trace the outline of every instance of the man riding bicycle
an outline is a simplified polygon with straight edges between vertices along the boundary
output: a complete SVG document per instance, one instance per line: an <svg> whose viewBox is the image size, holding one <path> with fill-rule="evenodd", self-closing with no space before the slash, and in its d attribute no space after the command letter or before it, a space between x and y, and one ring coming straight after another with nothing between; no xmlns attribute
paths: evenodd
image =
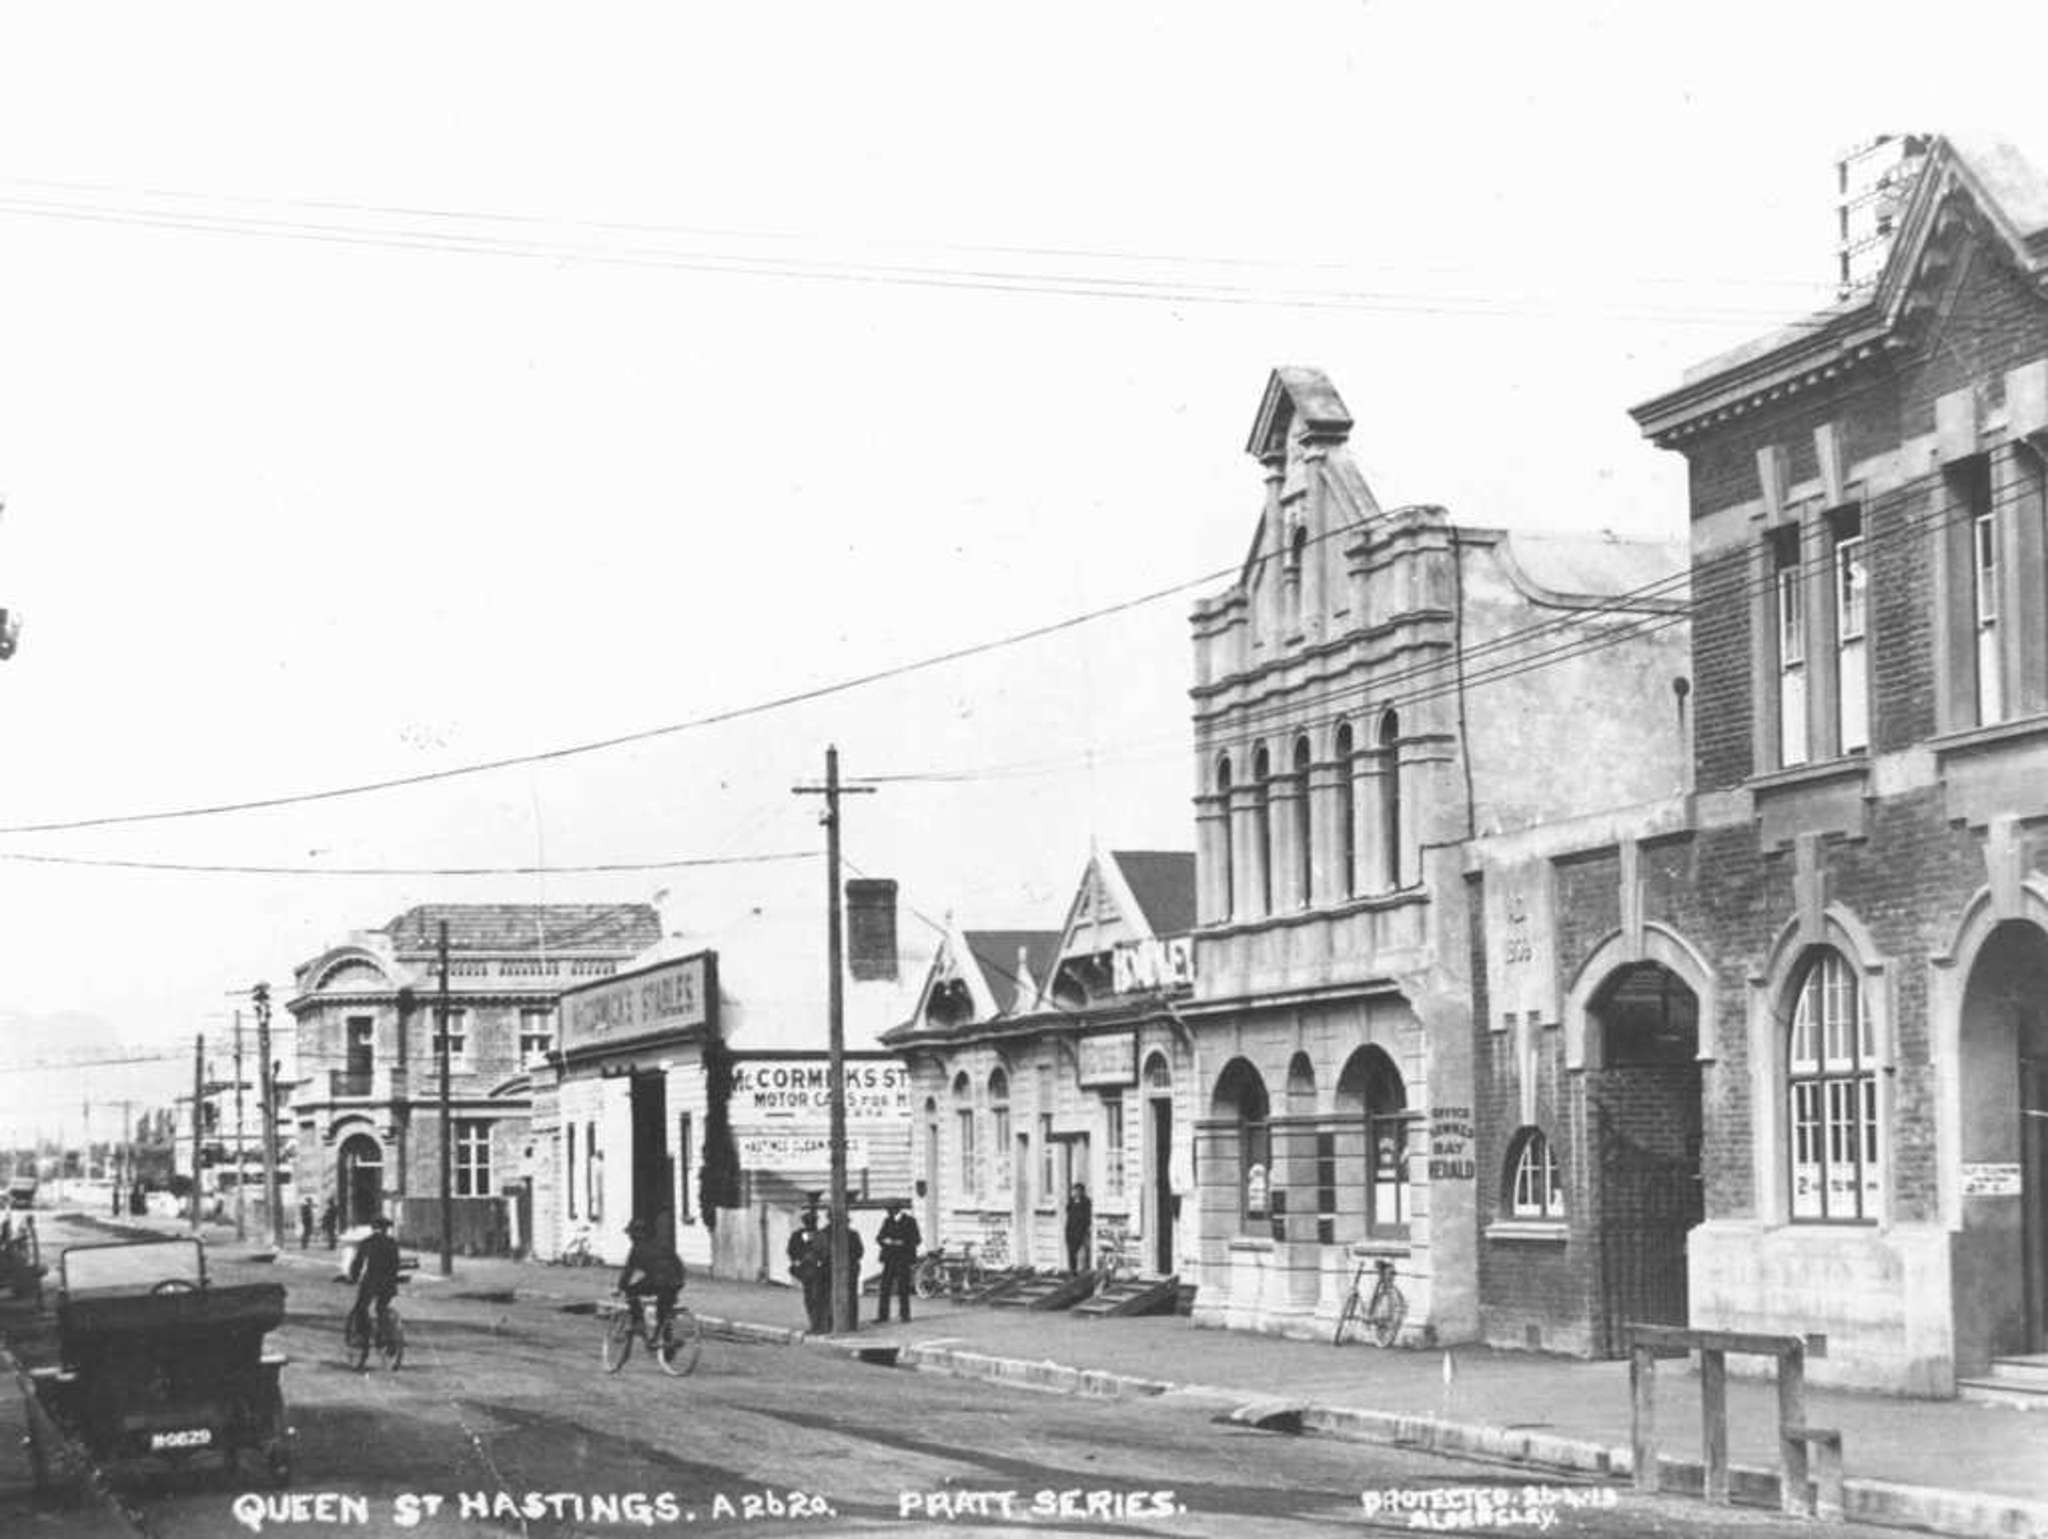
<svg viewBox="0 0 2048 1539"><path fill-rule="evenodd" d="M636 1310L640 1297L651 1296L655 1303L654 1333L657 1341L673 1316L676 1299L685 1281L684 1266L671 1241L643 1220L635 1219L624 1230L632 1241L627 1258L618 1278L616 1289Z"/></svg>
<svg viewBox="0 0 2048 1539"><path fill-rule="evenodd" d="M398 1287L401 1269L399 1248L390 1235L391 1220L379 1214L371 1220L372 1233L358 1245L347 1272L347 1281L359 1283L356 1301L348 1317L347 1330L369 1330L368 1305L374 1300L379 1327L388 1320L389 1307Z"/></svg>

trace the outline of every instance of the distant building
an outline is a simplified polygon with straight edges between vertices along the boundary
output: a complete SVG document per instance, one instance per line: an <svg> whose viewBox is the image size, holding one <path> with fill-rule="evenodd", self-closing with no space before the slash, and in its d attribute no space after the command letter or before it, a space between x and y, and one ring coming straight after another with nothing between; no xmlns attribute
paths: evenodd
<svg viewBox="0 0 2048 1539"><path fill-rule="evenodd" d="M1690 472L1696 790L1686 802L1484 860L1487 974L1501 994L1506 946L1519 934L1534 951L1508 1009L1541 998L1560 1029L1529 1034L1520 1019L1489 1020L1479 1061L1484 1082L1521 1097L1553 1154L1544 1183L1499 1187L1488 1217L1523 1236L1488 1276L1487 1336L1514 1343L1531 1334L1613 1354L1631 1318L1827 1339L1807 1369L1815 1379L1945 1396L2004 1357L2048 1350L2048 529L2048 182L2010 148L1926 140L1874 275L1845 302L1703 365L1633 414L1649 438L1684 455ZM1517 1154L1497 1143L1480 1151L1497 1172Z"/></svg>
<svg viewBox="0 0 2048 1539"><path fill-rule="evenodd" d="M1168 1276L1178 1267L1180 1198L1191 1189L1193 1081L1185 1028L1175 1022L1175 1001L1186 999L1192 982L1195 865L1188 852L1116 851L1090 858L1060 930L949 930L917 995L915 1012L885 1038L910 1069L921 1226L929 1244L972 1242L992 1264L1064 1267L1064 1204L1072 1182L1088 1186L1097 1226L1127 1233L1147 1271Z"/></svg>
<svg viewBox="0 0 2048 1539"><path fill-rule="evenodd" d="M1688 741L1683 551L1608 538L1534 537L1456 524L1441 507L1381 508L1347 449L1353 421L1330 381L1315 369L1281 368L1270 377L1246 449L1264 471L1265 499L1238 579L1193 609L1199 892L1192 995L1177 1010L1194 1076L1196 1200L1181 1215L1199 1234L1197 1322L1302 1335L1329 1331L1362 1262L1391 1256L1408 1303L1407 1338L1465 1340L1479 1334L1478 1218L1500 1172L1485 1156L1478 1116L1486 1085L1474 1072L1473 943L1463 848L1471 840L1679 790ZM1513 1128L1511 1142L1540 1170L1545 1136ZM1531 1016L1517 1025L1542 1037L1557 1021Z"/></svg>
<svg viewBox="0 0 2048 1539"><path fill-rule="evenodd" d="M830 1191L830 1094L824 896L808 887L778 887L764 874L744 913L711 932L674 934L649 946L612 976L567 990L561 998L561 1037L535 1087L536 1233L541 1254L556 1255L578 1236L608 1261L624 1261L626 1223L637 1218L670 1231L685 1261L725 1277L786 1279L783 1244L802 1211ZM843 989L849 1184L856 1204L911 1194L910 1111L905 1070L879 1043L879 1034L902 1015L931 948L898 936L895 882L863 878L846 883Z"/></svg>
<svg viewBox="0 0 2048 1539"><path fill-rule="evenodd" d="M524 1249L529 1242L531 1074L555 1047L557 995L574 983L609 976L659 937L659 916L648 904L469 905L435 904L412 908L378 929L354 933L294 970L294 996L285 1004L296 1024L300 1076L290 1103L296 1127L296 1191L320 1203L332 1195L345 1227L388 1213L408 1245L440 1244L441 1138L437 950L440 926L447 925L450 1071L455 1241L464 1250Z"/></svg>

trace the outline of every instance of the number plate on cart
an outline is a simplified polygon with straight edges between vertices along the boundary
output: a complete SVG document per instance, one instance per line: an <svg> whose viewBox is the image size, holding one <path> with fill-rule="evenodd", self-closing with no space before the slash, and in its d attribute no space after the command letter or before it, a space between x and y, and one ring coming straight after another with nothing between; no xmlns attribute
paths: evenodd
<svg viewBox="0 0 2048 1539"><path fill-rule="evenodd" d="M152 1451L206 1447L211 1444L213 1437L212 1429L204 1428L154 1432L150 1436L150 1447Z"/></svg>

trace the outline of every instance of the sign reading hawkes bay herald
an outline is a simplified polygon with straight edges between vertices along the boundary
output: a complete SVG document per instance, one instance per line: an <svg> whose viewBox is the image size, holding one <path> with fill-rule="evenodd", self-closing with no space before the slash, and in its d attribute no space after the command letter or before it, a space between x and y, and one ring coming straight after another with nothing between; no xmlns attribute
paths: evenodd
<svg viewBox="0 0 2048 1539"><path fill-rule="evenodd" d="M563 1053L575 1053L708 1025L713 1018L716 983L716 952L702 952L640 970L626 976L563 993L560 997L561 1043Z"/></svg>

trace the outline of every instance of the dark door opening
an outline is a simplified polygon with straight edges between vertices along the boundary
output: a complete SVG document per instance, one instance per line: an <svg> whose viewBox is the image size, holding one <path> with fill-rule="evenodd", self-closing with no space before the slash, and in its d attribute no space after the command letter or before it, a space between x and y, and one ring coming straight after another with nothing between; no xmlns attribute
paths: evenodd
<svg viewBox="0 0 2048 1539"><path fill-rule="evenodd" d="M631 1080L632 1154L631 1217L653 1224L664 1218L673 1225L674 1159L667 1143L666 1075L658 1071L634 1074Z"/></svg>
<svg viewBox="0 0 2048 1539"><path fill-rule="evenodd" d="M355 1134L344 1141L338 1163L340 1222L343 1229L364 1225L382 1212L382 1151L374 1139L365 1134Z"/></svg>
<svg viewBox="0 0 2048 1539"><path fill-rule="evenodd" d="M2026 1351L2031 1354L2048 1353L2048 1059L2021 1058L2020 1123L2022 1162L2022 1232L2026 1259L2025 1282Z"/></svg>
<svg viewBox="0 0 2048 1539"><path fill-rule="evenodd" d="M1152 1204L1155 1215L1153 1270L1160 1275L1170 1274L1174 1267L1175 1200L1171 1181L1172 1101L1165 1096L1150 1100L1152 1157L1149 1163L1153 1182Z"/></svg>

